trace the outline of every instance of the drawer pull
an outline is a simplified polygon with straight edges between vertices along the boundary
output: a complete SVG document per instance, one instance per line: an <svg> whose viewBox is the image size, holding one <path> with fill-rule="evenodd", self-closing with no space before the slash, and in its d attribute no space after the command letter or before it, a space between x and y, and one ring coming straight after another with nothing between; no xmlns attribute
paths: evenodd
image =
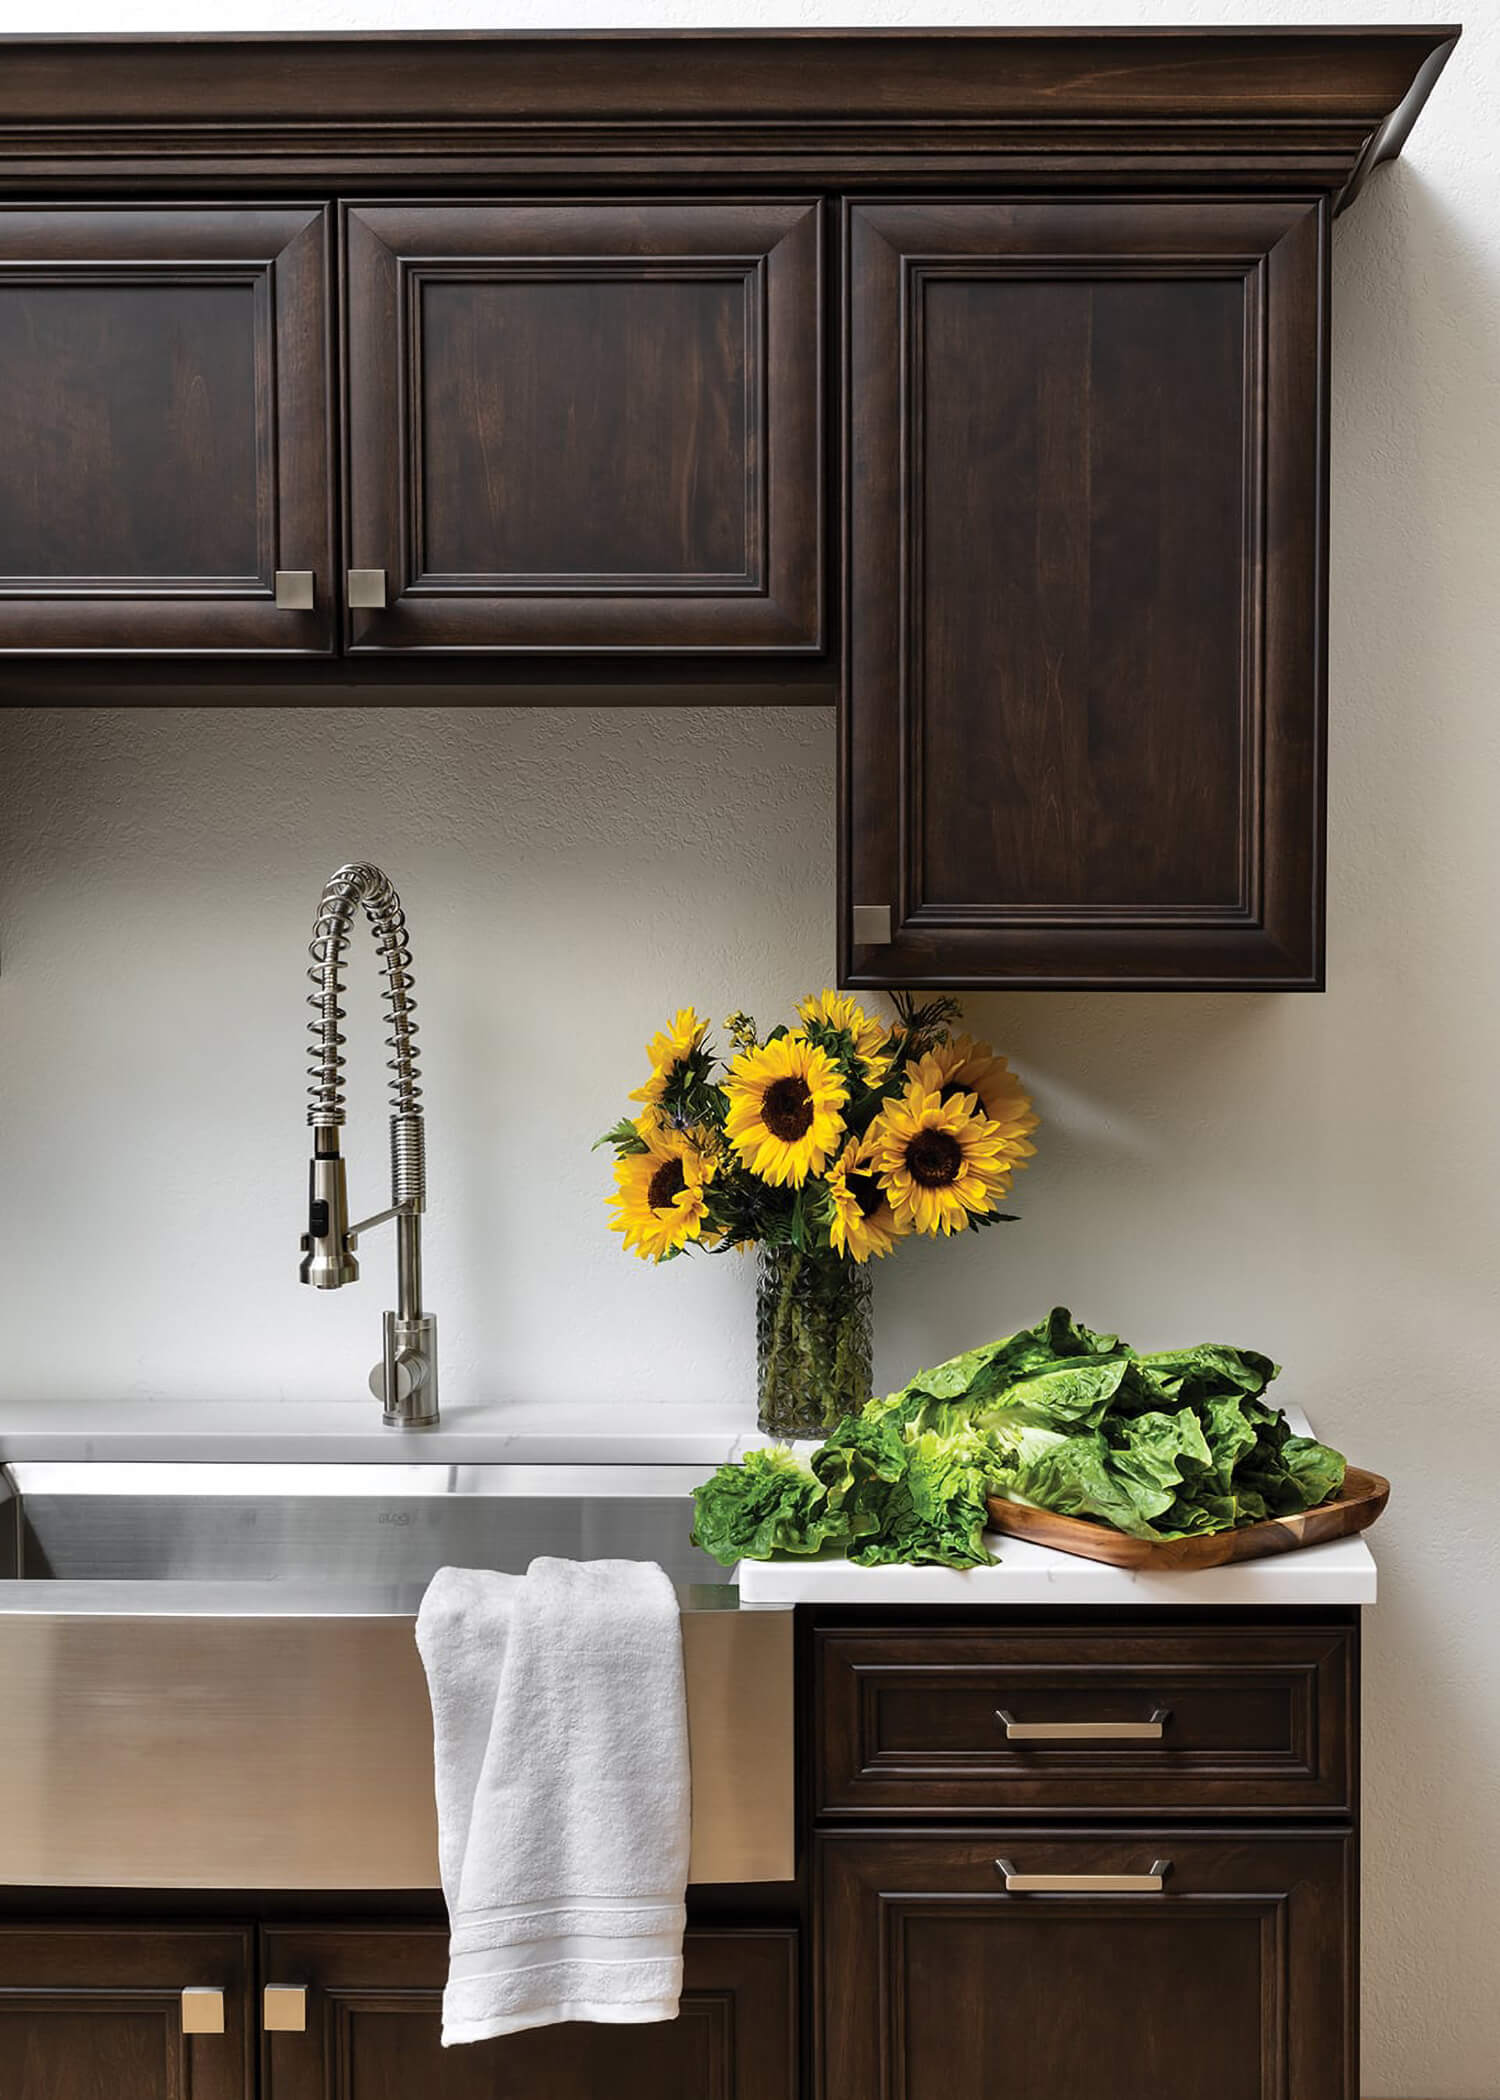
<svg viewBox="0 0 1500 2100"><path fill-rule="evenodd" d="M996 1719L1003 1724L1007 1741L1135 1741L1160 1740L1170 1717L1170 1708L1157 1707L1147 1720L1135 1722L1125 1721L1029 1722L1019 1721L1005 1709L996 1709Z"/></svg>
<svg viewBox="0 0 1500 2100"><path fill-rule="evenodd" d="M1003 1875L1006 1891L1013 1893L1161 1893L1172 1862L1163 1858L1157 1858L1145 1873L1032 1873L1020 1871L1006 1858L998 1858L995 1864Z"/></svg>

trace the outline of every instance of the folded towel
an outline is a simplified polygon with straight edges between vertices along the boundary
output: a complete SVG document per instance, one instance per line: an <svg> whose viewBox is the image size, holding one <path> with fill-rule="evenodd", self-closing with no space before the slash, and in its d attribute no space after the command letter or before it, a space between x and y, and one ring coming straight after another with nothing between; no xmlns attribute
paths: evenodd
<svg viewBox="0 0 1500 2100"><path fill-rule="evenodd" d="M421 1607L416 1633L432 1700L441 1877L450 1917L450 1967L443 2009L443 2044L450 2045L571 2020L631 2023L673 2019L679 2008L690 1830L690 1789L680 1621L673 1585L654 1563L535 1559L524 1578L445 1567L432 1578Z"/></svg>

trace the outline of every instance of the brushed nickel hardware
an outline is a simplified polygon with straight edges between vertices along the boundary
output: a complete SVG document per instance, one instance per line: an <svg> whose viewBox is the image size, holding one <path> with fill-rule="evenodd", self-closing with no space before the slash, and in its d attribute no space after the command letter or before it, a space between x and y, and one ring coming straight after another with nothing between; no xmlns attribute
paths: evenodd
<svg viewBox="0 0 1500 2100"><path fill-rule="evenodd" d="M350 568L347 573L347 602L352 609L383 609L387 603L386 574L384 568Z"/></svg>
<svg viewBox="0 0 1500 2100"><path fill-rule="evenodd" d="M320 1289L336 1289L359 1279L355 1251L361 1234L386 1221L396 1222L397 1310L384 1316L381 1358L370 1374L370 1391L382 1402L386 1426L428 1428L439 1422L436 1320L422 1311L421 1216L425 1209L425 1128L416 1060L412 960L404 912L394 887L380 868L361 862L340 867L324 886L309 947L313 1038L308 1119L313 1131L308 1228L301 1241L300 1281ZM351 1225L339 1132L344 1120L342 970L355 915L361 906L370 925L384 973L393 1110L390 1122L391 1206Z"/></svg>
<svg viewBox="0 0 1500 2100"><path fill-rule="evenodd" d="M306 1988L301 1986L269 1985L263 1989L262 2026L267 2032L305 2032L307 2023Z"/></svg>
<svg viewBox="0 0 1500 2100"><path fill-rule="evenodd" d="M225 2031L225 2010L224 1993L220 1988L188 1987L181 1991L181 2030L186 2035L222 2035Z"/></svg>
<svg viewBox="0 0 1500 2100"><path fill-rule="evenodd" d="M311 610L314 605L314 572L306 570L287 570L279 569L274 572L275 605L282 610Z"/></svg>
<svg viewBox="0 0 1500 2100"><path fill-rule="evenodd" d="M1171 1709L1157 1706L1146 1720L1137 1722L1121 1721L1029 1722L1019 1721L1005 1709L996 1709L996 1719L1003 1724L1006 1739L1013 1741L1132 1741L1161 1740Z"/></svg>
<svg viewBox="0 0 1500 2100"><path fill-rule="evenodd" d="M1018 1870L1011 1861L1002 1857L994 1862L1003 1875L1006 1891L1012 1893L1161 1893L1172 1862L1158 1857L1147 1872L1065 1873L1027 1872Z"/></svg>
<svg viewBox="0 0 1500 2100"><path fill-rule="evenodd" d="M877 946L889 945L892 937L892 911L890 906L855 905L852 910L852 931L855 944Z"/></svg>

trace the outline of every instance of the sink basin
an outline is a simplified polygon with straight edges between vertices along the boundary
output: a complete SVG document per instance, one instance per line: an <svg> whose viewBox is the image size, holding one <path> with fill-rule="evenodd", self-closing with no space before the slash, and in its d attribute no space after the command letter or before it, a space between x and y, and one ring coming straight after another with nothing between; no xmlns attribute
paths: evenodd
<svg viewBox="0 0 1500 2100"><path fill-rule="evenodd" d="M0 1512L0 1573L65 1581L238 1581L421 1588L440 1565L457 1564L521 1574L536 1555L657 1561L680 1588L725 1584L725 1571L690 1544L693 1488L706 1469L689 1466L346 1464L293 1465L67 1461L15 1463L8 1468L11 1499Z"/></svg>
<svg viewBox="0 0 1500 2100"><path fill-rule="evenodd" d="M412 1626L426 1580L445 1562L521 1573L537 1554L656 1559L679 1588L693 1777L692 1878L698 1882L789 1881L794 1866L792 1613L743 1609L723 1570L689 1544L692 1486L708 1468L677 1465L220 1464L67 1461L14 1462L0 1477L0 1883L57 1886L357 1890L437 1886L431 1719Z"/></svg>

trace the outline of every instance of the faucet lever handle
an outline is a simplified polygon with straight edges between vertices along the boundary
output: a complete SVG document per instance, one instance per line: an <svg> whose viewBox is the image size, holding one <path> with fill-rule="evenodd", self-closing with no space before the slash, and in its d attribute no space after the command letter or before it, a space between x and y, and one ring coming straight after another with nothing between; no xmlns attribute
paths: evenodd
<svg viewBox="0 0 1500 2100"><path fill-rule="evenodd" d="M373 1396L382 1402L386 1424L408 1427L435 1426L438 1420L436 1361L436 1319L429 1314L406 1320L388 1310L384 1316L384 1347L381 1361L370 1371L369 1385Z"/></svg>

